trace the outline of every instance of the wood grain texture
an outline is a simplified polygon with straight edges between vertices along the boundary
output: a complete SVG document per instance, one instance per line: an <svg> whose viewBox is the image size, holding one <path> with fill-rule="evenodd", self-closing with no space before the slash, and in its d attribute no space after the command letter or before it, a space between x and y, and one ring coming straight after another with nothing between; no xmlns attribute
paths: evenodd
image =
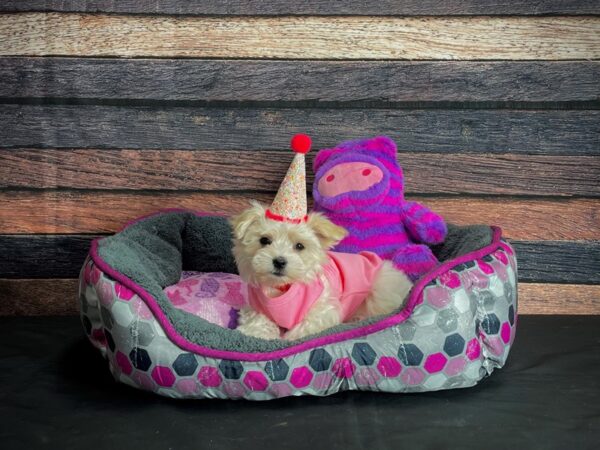
<svg viewBox="0 0 600 450"><path fill-rule="evenodd" d="M0 254L9 256L0 260L0 278L72 278L77 277L90 247L93 236L79 235L0 235Z"/></svg>
<svg viewBox="0 0 600 450"><path fill-rule="evenodd" d="M25 105L5 104L0 109L0 147L91 148L242 150L271 150L288 151L289 139L295 133L309 131L314 138L313 148L317 149L334 145L339 142L366 136L387 135L396 141L399 152L428 152L453 153L466 152L544 154L600 155L600 110L557 111L489 110L315 109L173 107L73 105Z"/></svg>
<svg viewBox="0 0 600 450"><path fill-rule="evenodd" d="M600 241L580 241L576 242L568 241L513 241L514 246L517 254L519 266L519 280L529 282L569 283L586 284L600 284Z"/></svg>
<svg viewBox="0 0 600 450"><path fill-rule="evenodd" d="M560 315L564 314L593 315L600 315L600 285L552 284L528 283L520 283L518 288L519 302L518 307L520 315L529 314Z"/></svg>
<svg viewBox="0 0 600 450"><path fill-rule="evenodd" d="M0 233L21 234L55 234L112 233L117 231L125 224L133 219L153 213L160 210L177 208L231 215L240 212L249 206L251 200L257 200L266 204L272 201L274 195L270 193L225 193L163 192L157 193L119 192L45 191L36 192L26 191L0 192Z"/></svg>
<svg viewBox="0 0 600 450"><path fill-rule="evenodd" d="M0 279L0 316L15 316L24 315L28 316L45 315L71 315L78 314L77 293L79 282L75 279ZM600 315L600 285L593 285L520 283L518 288L519 292L519 315L538 314L563 314Z"/></svg>
<svg viewBox="0 0 600 450"><path fill-rule="evenodd" d="M233 215L246 208L251 198L268 204L275 195L270 193L235 193L159 192L122 192L40 191L0 191L0 234L45 234L110 233L115 232L132 219L146 215L162 209L179 208ZM421 202L444 216L448 222L463 225L479 223L501 226L507 238L523 240L591 240L600 239L600 199L515 199L503 197L487 198L471 198L455 197L447 198L413 196L408 199Z"/></svg>
<svg viewBox="0 0 600 450"><path fill-rule="evenodd" d="M523 0L500 1L496 0L474 0L466 2L462 0L385 0L374 2L359 0L336 1L326 0L304 0L300 2L292 2L288 0L109 0L4 0L0 5L0 12L24 12L37 11L60 12L91 12L190 15L355 15L390 16L394 15L409 16L444 15L450 16L461 15L522 15L575 14L600 14L600 6L596 0L568 0L564 1L546 0L537 1Z"/></svg>
<svg viewBox="0 0 600 450"><path fill-rule="evenodd" d="M56 188L109 190L113 189L126 190L246 191L275 192L292 159L291 152L128 150L77 149L70 150L0 149L0 189L52 189ZM570 196L575 195L591 197L600 196L600 158L592 156L552 156L528 155L400 153L399 161L404 169L406 190L409 194L494 194ZM308 155L307 167L311 168L314 152ZM312 183L312 170L308 169L308 184ZM243 177L239 171L243 166Z"/></svg>
<svg viewBox="0 0 600 450"><path fill-rule="evenodd" d="M69 315L78 314L78 279L0 279L0 316L26 316L49 315Z"/></svg>
<svg viewBox="0 0 600 450"><path fill-rule="evenodd" d="M497 102L518 101L538 102L597 101L600 96L600 62L593 61L577 62L533 62L359 61L290 61L146 59L54 58L0 58L0 98L59 98L117 100L139 100L223 102L370 102L375 103L398 102Z"/></svg>
<svg viewBox="0 0 600 450"><path fill-rule="evenodd" d="M410 59L461 60L564 60L600 58L600 18L588 16L572 17L304 17L196 17L107 15L64 13L23 13L0 15L0 56L91 56L233 58L310 59Z"/></svg>
<svg viewBox="0 0 600 450"><path fill-rule="evenodd" d="M89 248L93 236L85 235L0 235L0 254L11 256L0 261L0 278L70 278L77 277ZM519 264L519 280L527 282L579 284L600 284L600 241L513 241Z"/></svg>
<svg viewBox="0 0 600 450"><path fill-rule="evenodd" d="M517 199L509 197L496 197L479 199L471 198L423 198L422 201L437 212L441 213L448 222L464 225L479 223L500 226L506 238L516 240L541 241L548 240L552 241L593 240L600 240L600 199Z"/></svg>

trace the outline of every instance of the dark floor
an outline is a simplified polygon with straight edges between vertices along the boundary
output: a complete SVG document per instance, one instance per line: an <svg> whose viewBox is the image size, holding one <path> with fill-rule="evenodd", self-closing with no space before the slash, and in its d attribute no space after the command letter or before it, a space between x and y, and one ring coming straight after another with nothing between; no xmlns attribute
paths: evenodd
<svg viewBox="0 0 600 450"><path fill-rule="evenodd" d="M468 449L585 449L600 448L600 317L560 317L520 316L517 339L506 367L473 388L422 394L400 395L350 392L324 398L302 397L260 403L243 401L178 401L147 394L113 382L105 362L84 338L77 318L1 318L0 324L0 449L58 448L63 449L259 449L263 450L304 448L319 449Z"/></svg>

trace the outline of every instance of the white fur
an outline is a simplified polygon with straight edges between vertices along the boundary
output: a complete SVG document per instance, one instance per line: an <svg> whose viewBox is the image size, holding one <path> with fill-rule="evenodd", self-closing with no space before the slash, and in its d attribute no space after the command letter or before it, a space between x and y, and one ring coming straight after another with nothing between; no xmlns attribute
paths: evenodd
<svg viewBox="0 0 600 450"><path fill-rule="evenodd" d="M358 309L353 316L353 320L361 320L370 317L389 313L403 305L406 298L412 287L412 283L404 273L396 269L391 262L386 260L383 264L374 280L372 291L366 300Z"/></svg>
<svg viewBox="0 0 600 450"><path fill-rule="evenodd" d="M275 339L280 337L280 328L266 316L255 311L248 307L244 307L240 312L238 330L247 335L267 339Z"/></svg>
<svg viewBox="0 0 600 450"><path fill-rule="evenodd" d="M231 220L234 232L233 251L242 279L248 283L261 286L266 293L274 297L279 294L277 286L298 282L310 283L319 275L324 287L323 292L301 322L284 335L284 339L293 340L313 334L341 323L339 299L333 298L326 277L322 275L323 266L327 260L326 251L346 236L346 230L334 224L319 213L310 213L307 223L293 224L269 220L265 216L265 208L254 202L250 208ZM359 320L376 315L387 314L402 306L413 284L404 273L394 268L388 260L384 262L374 281L372 291L365 301L353 316L352 320ZM245 334L259 338L272 339L281 337L279 327L266 316L249 308L244 308L241 312L238 330ZM273 258L284 257L287 262L285 269L278 272L273 264ZM261 237L267 237L271 243L265 246L260 243ZM296 248L298 242L304 246L303 251Z"/></svg>

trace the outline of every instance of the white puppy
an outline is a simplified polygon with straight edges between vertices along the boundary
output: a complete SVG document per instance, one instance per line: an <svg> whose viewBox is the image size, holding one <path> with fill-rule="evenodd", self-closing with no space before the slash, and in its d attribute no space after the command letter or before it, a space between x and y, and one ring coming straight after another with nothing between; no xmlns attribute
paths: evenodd
<svg viewBox="0 0 600 450"><path fill-rule="evenodd" d="M344 319L353 321L377 315L390 313L403 305L412 285L404 273L394 268L390 261L381 261L374 254L348 255L328 251L347 235L346 230L334 224L320 213L309 213L307 221L296 224L271 220L265 217L265 208L254 201L251 207L231 220L233 228L233 251L241 277L249 286L250 306L241 310L238 330L245 334L266 339L280 338L282 327L285 332L284 338L292 340L316 333L341 323ZM348 310L340 297L345 284L353 284L342 276L332 280L332 273L338 274L337 270L332 270L332 258L336 254L339 259L357 258L358 265L373 274L368 292L363 290L363 299ZM251 301L253 294L276 303L286 295L295 297L275 313L281 313L287 318L291 313L288 309L303 308L297 302L303 302L306 296L300 295L308 289L313 293L315 284L319 287L317 297L289 329L285 328L285 321L276 323L273 315L257 307L259 303ZM378 261L371 270L371 259ZM344 263L354 272L354 267Z"/></svg>

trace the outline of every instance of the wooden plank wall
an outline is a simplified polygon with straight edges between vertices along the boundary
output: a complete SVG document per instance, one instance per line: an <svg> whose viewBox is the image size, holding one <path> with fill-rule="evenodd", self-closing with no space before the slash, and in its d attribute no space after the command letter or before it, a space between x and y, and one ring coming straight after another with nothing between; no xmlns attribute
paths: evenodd
<svg viewBox="0 0 600 450"><path fill-rule="evenodd" d="M386 133L397 141L410 197L426 203L457 224L486 223L501 225L517 249L520 267L520 302L522 314L600 314L600 2L592 1L419 0L370 2L358 1L153 1L10 0L0 3L0 169L0 315L75 313L75 280L92 237L113 232L131 218L162 208L181 207L228 213L240 211L252 197L269 202L290 161L289 137L296 132L310 132L318 149L347 139Z"/></svg>

